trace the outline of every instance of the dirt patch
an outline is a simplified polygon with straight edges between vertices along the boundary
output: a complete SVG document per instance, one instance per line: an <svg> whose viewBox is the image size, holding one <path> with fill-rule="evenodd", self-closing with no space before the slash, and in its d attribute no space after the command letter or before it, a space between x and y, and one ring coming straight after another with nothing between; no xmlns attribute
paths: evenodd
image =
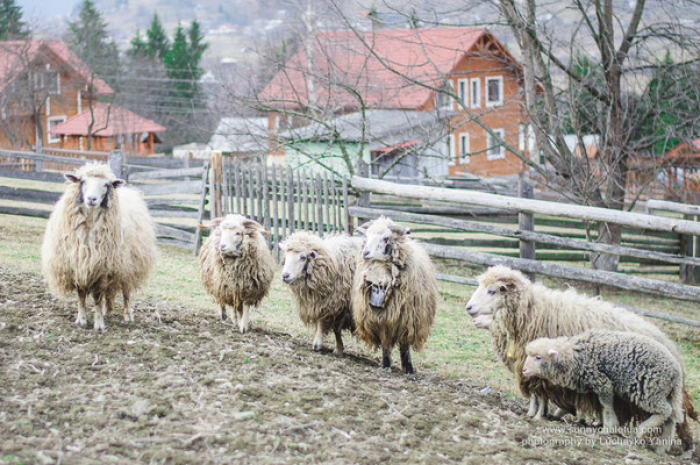
<svg viewBox="0 0 700 465"><path fill-rule="evenodd" d="M319 463L568 463L663 463L667 460L637 446L620 446L621 437L600 437L570 424L532 421L523 417L523 403L466 381L449 380L424 371L412 377L380 371L378 361L351 354L340 360L329 352L313 353L308 343L283 334L257 331L243 336L214 317L152 299L136 300L136 323L124 324L119 315L108 315L105 335L74 325L75 302L61 303L48 295L39 275L0 269L0 463Z"/></svg>

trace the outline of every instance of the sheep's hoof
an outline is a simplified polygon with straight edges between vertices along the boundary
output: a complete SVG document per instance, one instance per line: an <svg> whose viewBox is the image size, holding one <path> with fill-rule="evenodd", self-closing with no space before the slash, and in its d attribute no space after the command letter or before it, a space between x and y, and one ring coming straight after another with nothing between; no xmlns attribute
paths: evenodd
<svg viewBox="0 0 700 465"><path fill-rule="evenodd" d="M333 353L335 356L340 358L343 357L344 353L343 350L341 350L335 349Z"/></svg>
<svg viewBox="0 0 700 465"><path fill-rule="evenodd" d="M75 321L75 323L82 327L85 327L87 324L87 320L86 316L78 316Z"/></svg>
<svg viewBox="0 0 700 465"><path fill-rule="evenodd" d="M391 367L385 367L381 368L387 373L391 373Z"/></svg>
<svg viewBox="0 0 700 465"><path fill-rule="evenodd" d="M106 327L104 321L99 322L95 321L94 328L94 329L102 332L106 331Z"/></svg>
<svg viewBox="0 0 700 465"><path fill-rule="evenodd" d="M407 375L411 375L415 374L415 370L410 366L409 366L405 368L405 374Z"/></svg>
<svg viewBox="0 0 700 465"><path fill-rule="evenodd" d="M244 334L248 332L248 328L244 326L240 326L239 329L241 334Z"/></svg>
<svg viewBox="0 0 700 465"><path fill-rule="evenodd" d="M124 314L124 322L127 323L134 322L134 317L133 313L129 313L131 314Z"/></svg>
<svg viewBox="0 0 700 465"><path fill-rule="evenodd" d="M321 351L322 349L322 343L314 342L312 345L313 352L314 351Z"/></svg>

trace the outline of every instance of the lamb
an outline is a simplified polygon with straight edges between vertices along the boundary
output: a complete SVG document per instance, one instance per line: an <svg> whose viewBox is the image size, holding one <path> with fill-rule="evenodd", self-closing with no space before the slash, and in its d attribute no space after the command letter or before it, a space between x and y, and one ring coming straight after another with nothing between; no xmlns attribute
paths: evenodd
<svg viewBox="0 0 700 465"><path fill-rule="evenodd" d="M332 330L335 336L335 355L343 356L344 347L342 337L342 330L354 332L355 328L350 305L350 293L356 265L356 257L360 249L360 239L342 235L334 235L321 238L315 235L301 231L288 236L279 246L285 253L281 278L285 284L289 285L301 319L305 324L315 326L315 334L312 345L313 350L321 350L323 342L323 336Z"/></svg>
<svg viewBox="0 0 700 465"><path fill-rule="evenodd" d="M201 279L204 288L213 297L220 307L222 320L229 319L234 322L237 318L240 332L245 333L250 329L249 312L251 306L256 307L269 292L274 273L274 263L264 237L267 233L263 227L255 221L238 214L233 214L218 218L198 226L203 229L214 229L203 244L198 255Z"/></svg>
<svg viewBox="0 0 700 465"><path fill-rule="evenodd" d="M592 329L628 331L649 336L663 345L680 361L678 350L670 339L656 326L639 316L602 300L581 295L571 289L565 291L549 289L540 284L532 284L522 273L503 266L494 266L478 278L479 286L467 304L467 311L471 314L492 314L491 333L495 350L505 365L514 373L521 392L531 400L528 415L539 419L546 415L547 401L551 400L559 407L555 413L555 417L563 416L567 412L583 414L601 414L602 408L597 397L554 386L543 380L522 378L522 369L525 359L525 346L536 338L570 336ZM686 419L677 428L679 438L683 441L687 454L692 453L693 443L692 433ZM622 422L628 421L632 415L638 416L627 402L615 401ZM683 406L688 417L696 419L697 415L685 388L683 394Z"/></svg>
<svg viewBox="0 0 700 465"><path fill-rule="evenodd" d="M399 345L402 369L407 375L415 372L410 355L410 346L416 351L421 350L429 335L435 318L438 296L437 284L433 265L425 250L409 238L410 231L384 216L358 227L358 233L366 235L362 254L359 258L352 293L353 314L357 327L357 336L373 349L382 347L382 367L387 371L391 371L391 351L395 345Z"/></svg>
<svg viewBox="0 0 700 465"><path fill-rule="evenodd" d="M42 270L51 291L60 298L66 298L77 291L79 302L76 323L83 327L87 324L86 311L86 296L92 294L95 303L94 318L94 329L105 331L104 318L107 312L112 310L116 293L121 291L123 298L123 317L126 322L134 322L134 310L130 302L131 294L144 284L155 261L156 250L155 239L155 228L146 205L139 192L125 185L125 181L117 178L106 164L88 163L75 172L65 175L68 185L49 218L42 245Z"/></svg>
<svg viewBox="0 0 700 465"><path fill-rule="evenodd" d="M570 337L540 338L528 343L525 349L527 355L522 372L525 379L536 377L545 379L556 385L582 393L593 393L598 397L603 409L603 427L612 432L620 425L612 402L616 396L629 402L650 415L637 429L637 437L641 437L663 424L662 434L659 438L657 452L668 452L675 424L683 421L684 415L682 404L683 374L679 361L664 345L647 336L630 332L595 330L586 332Z"/></svg>

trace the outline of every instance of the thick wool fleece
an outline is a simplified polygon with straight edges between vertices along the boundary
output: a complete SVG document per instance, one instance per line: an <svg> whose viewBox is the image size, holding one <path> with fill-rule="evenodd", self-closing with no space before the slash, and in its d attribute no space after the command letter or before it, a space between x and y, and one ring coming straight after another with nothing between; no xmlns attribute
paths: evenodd
<svg viewBox="0 0 700 465"><path fill-rule="evenodd" d="M129 293L143 285L155 261L156 250L155 239L155 228L146 205L138 191L128 187L109 187L105 204L94 210L85 209L80 203L80 183L70 183L56 205L49 219L45 233L42 248L42 269L51 291L63 299L78 290L100 296L112 296L120 290ZM87 164L76 172L77 177L101 177L112 181L116 178L105 164Z"/></svg>
<svg viewBox="0 0 700 465"><path fill-rule="evenodd" d="M321 321L324 334L331 330L355 330L355 325L352 317L350 297L352 284L356 266L356 257L360 250L361 239L345 235L333 235L322 238L302 231L293 234L285 239L285 252L308 252L312 250L316 252L316 258L308 258L305 274L290 285L293 297L301 319L305 324L314 325Z"/></svg>
<svg viewBox="0 0 700 465"><path fill-rule="evenodd" d="M352 294L352 302L358 337L374 350L379 347L390 349L397 345L409 345L417 351L422 349L431 331L435 316L438 297L437 285L434 268L429 256L422 247L404 236L391 238L392 252L391 260L387 261L365 260L359 256ZM391 293L384 308L374 308L369 303L370 291L373 284L383 288L391 288Z"/></svg>
<svg viewBox="0 0 700 465"><path fill-rule="evenodd" d="M216 301L221 306L228 305L237 309L240 305L257 306L268 293L274 274L274 263L266 242L261 233L257 230L247 229L242 244L242 251L238 257L222 255L218 248L221 237L221 229L215 228L202 246L198 256L200 267L201 280L205 289Z"/></svg>

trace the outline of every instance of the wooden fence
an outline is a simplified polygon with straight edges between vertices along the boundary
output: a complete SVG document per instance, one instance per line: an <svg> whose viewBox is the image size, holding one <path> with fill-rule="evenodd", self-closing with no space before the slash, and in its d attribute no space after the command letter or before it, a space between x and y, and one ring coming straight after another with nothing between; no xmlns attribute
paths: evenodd
<svg viewBox="0 0 700 465"><path fill-rule="evenodd" d="M511 197L472 191L400 184L354 176L351 180L351 187L360 194L358 204L349 208L350 215L359 218L375 218L383 215L418 226L412 232L418 230L417 238L432 256L458 260L485 266L506 265L525 272L609 286L671 298L700 302L700 287L634 276L629 274L595 270L581 266L571 266L536 259L535 250L541 245L558 246L595 253L605 253L657 263L669 263L675 266L694 267L700 266L700 258L693 254L675 253L625 245L609 245L534 230L539 217L595 222L601 221L618 224L641 233L682 235L696 239L700 236L700 223L692 220L573 205L523 198ZM463 231L512 238L521 245L517 257L477 251L468 243L438 243L425 235L424 225L439 226L441 231ZM387 195L395 199L413 199L423 202L449 202L449 213L454 214L460 211L466 216L470 208L482 208L493 214L504 213L519 215L519 227L511 228L503 225L446 216L445 211L435 207L413 206L415 212L387 207L386 202L378 209L374 201L375 196L385 199ZM441 275L441 279L472 284L457 276ZM700 326L700 322L680 318L686 323ZM678 317L665 315L666 319L678 322Z"/></svg>
<svg viewBox="0 0 700 465"><path fill-rule="evenodd" d="M212 158L210 205L213 217L233 213L238 213L254 219L271 232L270 241L275 259L279 261L279 250L274 246L288 235L298 230L307 230L321 235L336 232L350 232L351 224L348 210L349 204L348 183L347 179L340 179L327 175L313 174L302 169L294 171L285 166L277 166L267 167L258 161L246 161L214 154Z"/></svg>
<svg viewBox="0 0 700 465"><path fill-rule="evenodd" d="M209 170L208 165L185 169L155 169L135 171L129 170L130 165L125 164L121 152L106 153L100 152L117 176L125 179L142 192L156 223L158 242L190 248L196 252L200 239L199 230L196 226L202 219L206 204L207 182ZM27 160L32 169L17 169L16 165L0 169L0 177L19 179L55 184L64 184L63 172L72 171L90 161L102 159L93 157L80 158L41 154L30 152L0 151L0 159L15 160ZM62 194L56 189L39 189L0 185L0 200L37 204L38 208L10 205L0 205L0 213L42 217L48 217L52 206ZM57 166L60 170L48 169Z"/></svg>

